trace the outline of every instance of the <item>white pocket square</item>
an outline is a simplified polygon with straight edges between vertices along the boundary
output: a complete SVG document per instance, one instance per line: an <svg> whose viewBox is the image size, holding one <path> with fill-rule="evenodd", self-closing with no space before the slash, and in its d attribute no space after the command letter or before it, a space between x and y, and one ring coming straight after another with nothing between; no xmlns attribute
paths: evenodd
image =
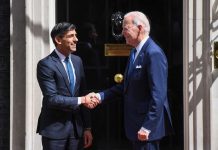
<svg viewBox="0 0 218 150"><path fill-rule="evenodd" d="M137 69L143 68L142 67L141 65L137 65L136 68Z"/></svg>

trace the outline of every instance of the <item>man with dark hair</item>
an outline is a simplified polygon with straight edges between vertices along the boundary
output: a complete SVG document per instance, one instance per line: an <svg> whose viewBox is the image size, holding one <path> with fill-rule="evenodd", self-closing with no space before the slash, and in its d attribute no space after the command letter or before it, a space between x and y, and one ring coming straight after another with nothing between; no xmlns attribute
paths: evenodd
<svg viewBox="0 0 218 150"><path fill-rule="evenodd" d="M84 143L84 147L88 147L92 144L91 123L89 111L86 107L93 108L98 102L94 99L92 100L93 93L83 96L86 88L85 81L85 77L82 63L81 59L77 56L71 54L76 51L77 38L76 27L72 24L64 22L56 24L51 32L51 37L56 47L54 51L49 55L43 59L39 61L37 68L37 77L43 96L42 106L41 113L39 117L37 131L42 137L42 144L44 150L76 150L83 149L83 141ZM84 137L84 140L81 138Z"/></svg>

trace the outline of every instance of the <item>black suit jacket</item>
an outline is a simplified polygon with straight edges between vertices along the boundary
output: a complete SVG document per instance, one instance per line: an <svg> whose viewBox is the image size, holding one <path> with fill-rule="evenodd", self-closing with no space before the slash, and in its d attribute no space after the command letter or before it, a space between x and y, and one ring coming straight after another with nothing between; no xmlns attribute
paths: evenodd
<svg viewBox="0 0 218 150"><path fill-rule="evenodd" d="M85 87L85 77L82 62L79 57L72 54L70 56L75 69L76 81L75 87L73 92L70 91L70 89L68 77L63 65L55 51L54 51L49 55L38 62L37 69L37 77L43 96L42 106L41 111L38 121L37 133L41 134L43 136L54 139L62 139L68 136L73 133L75 137L82 137L83 128L90 127L91 125L89 110L84 107L78 105L78 96L84 95Z"/></svg>

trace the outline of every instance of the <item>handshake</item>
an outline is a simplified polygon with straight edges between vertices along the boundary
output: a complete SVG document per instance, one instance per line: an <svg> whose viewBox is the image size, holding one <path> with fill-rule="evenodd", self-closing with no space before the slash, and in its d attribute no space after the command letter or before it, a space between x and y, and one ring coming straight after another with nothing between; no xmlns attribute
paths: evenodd
<svg viewBox="0 0 218 150"><path fill-rule="evenodd" d="M93 92L88 94L85 96L81 97L81 104L82 104L88 108L91 109L95 108L95 107L102 102L100 100L96 93Z"/></svg>

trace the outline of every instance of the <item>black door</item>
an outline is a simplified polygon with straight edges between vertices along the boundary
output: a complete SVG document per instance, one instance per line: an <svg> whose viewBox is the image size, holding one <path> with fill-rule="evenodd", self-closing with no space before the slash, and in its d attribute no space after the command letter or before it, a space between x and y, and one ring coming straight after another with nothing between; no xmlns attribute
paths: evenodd
<svg viewBox="0 0 218 150"><path fill-rule="evenodd" d="M56 22L67 21L74 23L77 27L77 31L79 40L76 54L82 58L84 65L87 80L88 90L87 92L92 91L97 92L110 87L115 84L114 77L117 73L123 74L127 61L127 57L121 54L118 56L105 56L104 51L104 44L108 43L117 44L126 42L122 40L117 41L111 34L111 15L118 11L125 13L129 11L136 10L144 12L149 18L151 26L151 31L150 36L163 48L168 59L169 66L168 93L172 114L173 122L175 133L173 136L164 138L161 143L161 150L183 150L183 112L182 69L182 0L101 0L81 0L77 1L71 0L56 0ZM98 106L92 112L94 143L90 149L95 150L131 150L131 145L126 138L123 127L123 115L122 98L119 98L107 104Z"/></svg>

